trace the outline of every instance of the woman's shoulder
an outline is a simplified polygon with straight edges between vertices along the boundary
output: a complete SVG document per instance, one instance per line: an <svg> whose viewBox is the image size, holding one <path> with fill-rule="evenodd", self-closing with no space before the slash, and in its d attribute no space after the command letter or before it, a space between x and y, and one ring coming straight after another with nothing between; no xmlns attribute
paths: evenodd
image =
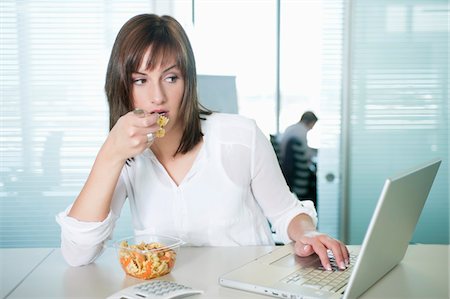
<svg viewBox="0 0 450 299"><path fill-rule="evenodd" d="M254 129L255 125L256 125L254 120L244 116L238 114L220 113L215 112L211 114L206 117L207 121L210 125L217 126L223 128L235 128L237 127L243 129L247 128L250 129Z"/></svg>
<svg viewBox="0 0 450 299"><path fill-rule="evenodd" d="M255 137L256 129L256 125L255 121L247 117L235 114L217 113L213 113L206 118L203 128L206 136L212 140L217 140L217 141L229 144L242 144L248 146L251 144Z"/></svg>

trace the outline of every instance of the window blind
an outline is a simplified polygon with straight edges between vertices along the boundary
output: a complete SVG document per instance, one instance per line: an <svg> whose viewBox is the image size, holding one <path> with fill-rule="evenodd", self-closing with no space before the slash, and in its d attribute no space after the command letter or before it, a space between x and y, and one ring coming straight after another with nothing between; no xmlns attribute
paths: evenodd
<svg viewBox="0 0 450 299"><path fill-rule="evenodd" d="M0 175L0 247L50 247L59 246L59 227L53 217L74 201L85 181L98 151L108 132L108 108L103 89L107 63L112 45L119 28L131 17L139 13L154 12L158 9L154 1L59 1L55 0L17 1L0 1L1 16L0 31L1 72L0 76L1 88L0 152L1 156ZM128 207L124 207L122 216L116 228L116 236L132 234ZM170 13L174 6L169 6L165 12Z"/></svg>
<svg viewBox="0 0 450 299"><path fill-rule="evenodd" d="M350 110L349 201L349 220L347 224L349 231L349 243L354 244L361 243L385 179L390 176L436 157L441 157L443 161L414 235L413 242L434 243L449 243L449 237L449 128L448 115L449 111L448 92L448 29L449 13L448 0L383 1L353 0L352 21L350 86Z"/></svg>

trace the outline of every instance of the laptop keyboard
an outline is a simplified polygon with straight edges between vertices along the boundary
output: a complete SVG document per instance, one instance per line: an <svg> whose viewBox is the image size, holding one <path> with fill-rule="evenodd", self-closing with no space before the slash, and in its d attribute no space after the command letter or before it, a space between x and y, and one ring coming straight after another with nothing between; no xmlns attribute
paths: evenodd
<svg viewBox="0 0 450 299"><path fill-rule="evenodd" d="M282 280L282 282L289 284L294 284L312 288L324 290L332 292L337 292L344 288L347 284L352 271L353 265L356 261L356 256L351 254L350 259L350 264L348 268L344 270L340 270L332 256L330 256L330 260L332 271L326 271L323 267L315 268L303 268L298 270Z"/></svg>

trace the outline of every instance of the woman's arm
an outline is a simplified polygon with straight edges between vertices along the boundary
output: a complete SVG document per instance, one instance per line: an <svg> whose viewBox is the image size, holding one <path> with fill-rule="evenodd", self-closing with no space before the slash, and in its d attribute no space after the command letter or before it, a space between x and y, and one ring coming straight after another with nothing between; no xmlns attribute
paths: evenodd
<svg viewBox="0 0 450 299"><path fill-rule="evenodd" d="M77 266L86 265L94 261L103 251L104 247L104 243L111 235L114 228L114 224L117 220L126 198L127 191L126 186L126 182L128 175L127 167L122 172L114 192L113 198L111 202L111 211L103 221L92 222L80 221L67 215L72 207L72 205L56 216L56 220L61 228L61 252L67 263L72 266Z"/></svg>
<svg viewBox="0 0 450 299"><path fill-rule="evenodd" d="M133 157L145 150L148 145L146 134L151 130L155 131L159 126L154 126L156 116L141 118L136 117L133 113L128 113L120 119L111 131L99 152L90 174L82 190L72 206L57 215L56 220L61 226L61 251L67 263L73 266L79 266L91 263L102 253L104 241L109 238L112 233L114 226L126 197L125 174L120 178L124 164L129 157Z"/></svg>
<svg viewBox="0 0 450 299"><path fill-rule="evenodd" d="M148 147L146 134L156 131L159 127L156 123L157 115L151 115L139 116L130 112L120 118L109 134L98 154L89 176L79 195L75 201L68 215L80 221L91 222L102 221L106 218L110 211L111 203L115 188L122 169L127 159L143 152Z"/></svg>
<svg viewBox="0 0 450 299"><path fill-rule="evenodd" d="M93 222L103 221L109 213L114 190L118 180L121 170L126 162L114 156L108 148L109 146L106 142L102 147L97 157L86 182L79 195L73 205L68 215L80 221Z"/></svg>
<svg viewBox="0 0 450 299"><path fill-rule="evenodd" d="M277 235L281 236L282 241L286 243L292 240L295 241L295 251L300 256L307 256L317 252L325 269L331 269L330 262L327 253L327 249L331 249L340 268L345 267L349 260L348 255L348 250L342 242L336 240L325 234L321 233L316 230L317 216L316 212L311 201L299 201L290 191L282 174L273 149L269 141L255 125L254 149L254 157L252 181L252 189L254 194L268 219L276 230Z"/></svg>

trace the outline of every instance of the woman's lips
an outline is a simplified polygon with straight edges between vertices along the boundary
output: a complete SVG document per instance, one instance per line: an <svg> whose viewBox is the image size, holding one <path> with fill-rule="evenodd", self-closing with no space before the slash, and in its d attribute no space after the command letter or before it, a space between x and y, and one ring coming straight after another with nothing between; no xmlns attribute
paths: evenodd
<svg viewBox="0 0 450 299"><path fill-rule="evenodd" d="M168 111L158 110L160 111L154 111L150 113L153 114L155 113L161 115L166 116L168 115Z"/></svg>

